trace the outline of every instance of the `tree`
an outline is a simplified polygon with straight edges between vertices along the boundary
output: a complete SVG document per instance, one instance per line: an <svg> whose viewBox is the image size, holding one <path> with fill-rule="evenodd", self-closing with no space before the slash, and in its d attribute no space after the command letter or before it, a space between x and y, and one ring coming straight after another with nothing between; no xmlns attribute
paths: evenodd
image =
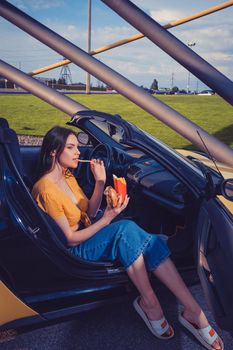
<svg viewBox="0 0 233 350"><path fill-rule="evenodd" d="M179 88L177 86L173 86L175 87L172 87L172 92L174 92L174 93L179 91Z"/></svg>
<svg viewBox="0 0 233 350"><path fill-rule="evenodd" d="M150 89L157 90L158 90L158 81L155 79L154 79L152 84L151 85Z"/></svg>

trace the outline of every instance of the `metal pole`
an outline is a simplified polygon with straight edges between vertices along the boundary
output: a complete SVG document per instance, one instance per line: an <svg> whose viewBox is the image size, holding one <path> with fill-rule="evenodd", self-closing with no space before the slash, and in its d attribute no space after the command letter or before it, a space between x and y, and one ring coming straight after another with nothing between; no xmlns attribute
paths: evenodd
<svg viewBox="0 0 233 350"><path fill-rule="evenodd" d="M176 21L171 22L163 26L163 28L168 29L172 28L196 19L203 17L207 15L223 9L229 7L233 5L233 0L231 0L207 9L192 15L186 17ZM124 39L122 39L114 43L106 45L102 47L95 49L90 52L90 55L95 55L106 51L123 45L145 37L143 33L139 33ZM34 75L42 73L52 69L54 69L73 62L67 59L63 62L58 62L35 70L29 73L29 75Z"/></svg>
<svg viewBox="0 0 233 350"><path fill-rule="evenodd" d="M182 65L198 78L220 95L228 102L233 105L233 82L221 73L179 40L136 6L128 0L101 0L111 8L129 23L144 34L148 38Z"/></svg>
<svg viewBox="0 0 233 350"><path fill-rule="evenodd" d="M61 94L55 90L49 87L35 79L29 76L25 73L12 66L1 60L0 61L0 75L4 76L8 81L12 81L23 88L46 102L71 116L72 116L79 111L84 110L88 110L88 108L82 105L77 102L66 96Z"/></svg>
<svg viewBox="0 0 233 350"><path fill-rule="evenodd" d="M188 71L188 77L187 88L187 92L189 95L190 83L190 71ZM192 43L188 43L188 47L192 47L196 45L196 43L194 42Z"/></svg>
<svg viewBox="0 0 233 350"><path fill-rule="evenodd" d="M87 40L87 52L90 53L91 49L91 0L88 0L88 23ZM87 71L86 80L86 94L90 94L90 75Z"/></svg>
<svg viewBox="0 0 233 350"><path fill-rule="evenodd" d="M188 74L187 87L187 93L189 94L190 80L190 73L188 70Z"/></svg>
<svg viewBox="0 0 233 350"><path fill-rule="evenodd" d="M171 92L174 86L174 74L175 76L174 72L172 72L171 79Z"/></svg>
<svg viewBox="0 0 233 350"><path fill-rule="evenodd" d="M116 89L120 93L157 118L186 138L191 142L201 149L206 150L197 133L198 130L214 158L233 167L233 150L213 136L208 134L206 131L154 97L102 63L89 55L85 52L40 23L5 1L1 0L0 5L0 15L10 21L62 55L69 58L73 62L81 67L102 81Z"/></svg>

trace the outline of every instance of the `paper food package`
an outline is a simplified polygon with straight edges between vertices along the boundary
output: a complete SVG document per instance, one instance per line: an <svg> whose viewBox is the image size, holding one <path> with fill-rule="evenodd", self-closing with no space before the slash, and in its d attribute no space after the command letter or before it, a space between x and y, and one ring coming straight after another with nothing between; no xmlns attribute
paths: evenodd
<svg viewBox="0 0 233 350"><path fill-rule="evenodd" d="M127 192L127 186L125 178L121 177L116 177L118 176L114 175L113 176L114 189L115 189L117 193L122 195L122 202L124 202Z"/></svg>

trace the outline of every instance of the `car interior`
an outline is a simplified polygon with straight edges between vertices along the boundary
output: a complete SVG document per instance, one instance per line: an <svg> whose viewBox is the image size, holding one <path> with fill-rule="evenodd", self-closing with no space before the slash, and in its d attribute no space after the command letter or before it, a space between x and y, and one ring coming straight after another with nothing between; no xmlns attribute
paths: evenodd
<svg viewBox="0 0 233 350"><path fill-rule="evenodd" d="M3 234L4 228L0 237L2 249L1 258L7 270L2 272L7 282L16 286L22 294L27 293L30 284L37 288L51 288L52 279L54 289L78 277L85 280L100 281L106 278L110 281L119 280L125 281L127 277L119 263L84 261L70 254L66 246L66 240L63 233L53 219L39 209L30 192L36 179L36 168L40 150L40 146L20 146L15 131L10 128L8 122L2 117L0 121L1 170L4 183L1 201L4 205L5 215L2 221L6 227L8 234L6 240ZM168 235L168 244L172 252L172 258L179 269L193 266L194 234L194 216L195 204L192 200L192 194L188 191L168 172L163 171L164 169L147 157L135 154L135 150L127 148L129 158L134 160L126 172L128 191L131 203L121 217L129 218L135 221L148 232ZM90 189L90 184L85 182L87 172L86 163L77 168L74 174L88 196ZM81 154L80 159L93 156L93 149L90 145L84 145L79 147ZM154 187L161 188L159 196L152 194L147 183L152 181L153 176ZM116 160L122 162L122 154L120 150L114 149L111 156ZM140 185L136 182L138 170L147 173ZM160 177L154 177L153 166L157 169L156 174L162 173L163 181L161 184ZM97 151L94 156L101 156L103 146L97 145ZM122 167L118 167L116 176L121 176ZM112 174L109 174L107 184L112 184ZM166 187L167 199L163 194L163 187ZM102 210L106 206L105 198L102 204ZM16 254L20 248L22 254ZM23 271L23 274L18 274L19 270ZM193 209L189 211L191 203ZM7 252L11 251L11 257ZM15 258L12 261L12 254ZM6 217L10 215L10 220Z"/></svg>

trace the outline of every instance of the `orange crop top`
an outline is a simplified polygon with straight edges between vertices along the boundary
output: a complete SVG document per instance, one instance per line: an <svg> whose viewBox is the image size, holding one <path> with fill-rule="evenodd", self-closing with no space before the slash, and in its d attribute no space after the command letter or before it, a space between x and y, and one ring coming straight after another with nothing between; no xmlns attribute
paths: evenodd
<svg viewBox="0 0 233 350"><path fill-rule="evenodd" d="M58 218L65 215L68 221L71 228L75 227L79 222L81 218L82 212L86 212L88 208L88 200L82 190L79 186L74 176L69 172L68 175L65 175L65 180L77 199L78 205L74 204L68 195L55 183L46 177L43 177L36 182L32 190L32 194L36 201L39 207L54 219Z"/></svg>

